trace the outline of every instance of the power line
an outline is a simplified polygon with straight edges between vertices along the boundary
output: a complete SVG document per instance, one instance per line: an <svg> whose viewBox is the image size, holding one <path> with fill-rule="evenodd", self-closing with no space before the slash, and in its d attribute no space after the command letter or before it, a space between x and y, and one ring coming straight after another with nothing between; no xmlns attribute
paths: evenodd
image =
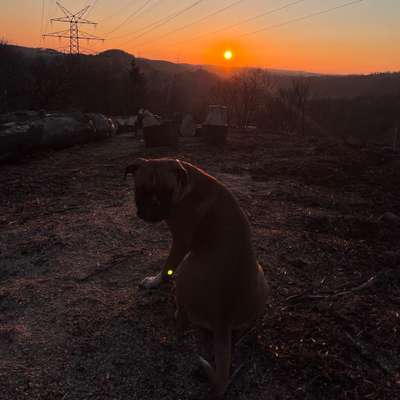
<svg viewBox="0 0 400 400"><path fill-rule="evenodd" d="M161 18L161 19L147 25L135 31L131 32L130 32L109 38L110 39L117 39L129 36L131 36L131 35L153 26L161 21L163 21L166 17ZM154 5L147 10L147 11L155 6L157 4L152 4Z"/></svg>
<svg viewBox="0 0 400 400"><path fill-rule="evenodd" d="M271 9L268 10L249 18L242 20L238 22L213 31L205 33L190 39L191 40L197 40L207 36L213 35L222 32L236 27L255 20L277 12L282 11L307 0L296 0L277 8ZM177 45L188 42L187 40L176 43Z"/></svg>
<svg viewBox="0 0 400 400"><path fill-rule="evenodd" d="M141 14L139 13L153 0L146 0L145 3L131 14L121 23L115 28L112 30L106 33L106 35L108 35L118 30L119 29L129 21L133 18Z"/></svg>
<svg viewBox="0 0 400 400"><path fill-rule="evenodd" d="M172 13L166 16L143 27L138 29L138 30L121 35L112 37L109 39L118 39L124 37L130 36L135 34L141 32L146 29L151 30L152 27L157 28L160 24L164 24L165 21L169 22L170 18L172 18L172 19L178 15L175 14L180 14L186 11L188 9L185 9L180 11ZM204 0L200 0L200 1L195 2L194 6L203 1ZM193 8L193 4L188 7L186 8Z"/></svg>
<svg viewBox="0 0 400 400"><path fill-rule="evenodd" d="M56 7L56 3L55 0L50 0L50 1L47 8L47 12L46 23L45 27L44 32L47 33L48 26L51 16L54 12Z"/></svg>
<svg viewBox="0 0 400 400"><path fill-rule="evenodd" d="M41 14L41 18L40 33L40 37L43 33L44 16L45 10L45 0L42 0Z"/></svg>
<svg viewBox="0 0 400 400"><path fill-rule="evenodd" d="M255 31L247 32L242 34L235 37L238 38L252 35L261 32L282 27L287 25L314 17L320 15L324 14L365 1L366 0L354 0L340 5L316 12L304 15L300 17L294 18L279 24L272 25L259 29ZM175 43L175 46L178 46L189 41L195 41L207 36L226 30L232 27L234 25L230 25L230 26L211 32L206 33L199 36ZM253 17L239 23L250 22L249 21L250 19L254 19L274 12L279 11L292 5L299 3L305 0L298 0L288 4L277 9L270 10L269 12L263 13ZM237 23L235 26L240 25Z"/></svg>
<svg viewBox="0 0 400 400"><path fill-rule="evenodd" d="M89 17L89 16L93 10L96 5L98 1L99 0L94 0L90 7L90 8L87 14L87 17Z"/></svg>
<svg viewBox="0 0 400 400"><path fill-rule="evenodd" d="M128 8L130 4L132 4L138 0L131 0L126 4L121 7L115 12L100 20L99 23L104 22L104 21L112 18L119 14L122 11L126 8Z"/></svg>
<svg viewBox="0 0 400 400"><path fill-rule="evenodd" d="M212 17L228 10L243 2L245 0L238 0L234 2L209 14L197 20L185 25L170 31L164 33L162 38L164 38L179 31L186 29L189 27L202 22ZM156 41L158 41L158 39L154 39L138 45L143 46L144 46L152 43ZM302 0L300 1L304 1L306 0Z"/></svg>
<svg viewBox="0 0 400 400"><path fill-rule="evenodd" d="M159 23L154 24L154 23L151 25L155 25L151 28L146 30L140 34L123 43L123 44L128 43L139 38L143 36L168 23L180 16L186 12L197 6L205 0L197 0L189 6L179 11L174 14L171 14L168 16L159 21Z"/></svg>
<svg viewBox="0 0 400 400"><path fill-rule="evenodd" d="M91 0L84 0L83 5L82 3L82 8L85 8L90 6Z"/></svg>
<svg viewBox="0 0 400 400"><path fill-rule="evenodd" d="M145 31L134 37L127 42L124 43L128 43L150 32L151 32L159 27L164 25L183 14L192 9L201 3L205 1L203 0L198 0L193 3L185 8L177 12L175 12L140 29L127 35L122 35L118 37L114 37L109 39L114 39L119 38L125 36L129 36L144 30Z"/></svg>
<svg viewBox="0 0 400 400"><path fill-rule="evenodd" d="M239 37L249 36L258 33L269 30L270 29L278 28L293 23L301 21L312 18L313 17L325 14L333 11L353 5L364 1L366 0L352 0L354 1L347 2L340 5L323 10L305 15L301 17L295 18L279 24L273 25L268 26L251 32L248 32L238 36Z"/></svg>

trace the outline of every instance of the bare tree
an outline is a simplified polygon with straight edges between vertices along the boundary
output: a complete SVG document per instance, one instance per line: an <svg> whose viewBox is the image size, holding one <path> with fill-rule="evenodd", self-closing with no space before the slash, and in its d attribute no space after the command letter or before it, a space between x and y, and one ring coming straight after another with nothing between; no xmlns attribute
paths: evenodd
<svg viewBox="0 0 400 400"><path fill-rule="evenodd" d="M274 86L274 81L267 71L259 69L247 69L235 75L230 79L222 82L214 89L213 95L213 99L228 106L230 113L234 118L238 126L242 128L254 120L260 108L264 103L267 96L269 96Z"/></svg>
<svg viewBox="0 0 400 400"><path fill-rule="evenodd" d="M297 109L299 110L301 119L301 132L303 136L305 133L305 118L306 108L311 95L311 90L309 81L305 78L300 78L293 81L293 89L295 93L295 96L297 100Z"/></svg>
<svg viewBox="0 0 400 400"><path fill-rule="evenodd" d="M306 108L311 95L310 83L308 79L303 77L292 79L291 86L287 89L281 89L279 92L279 96L284 103L287 109L288 122L292 130L298 131L300 122L300 130L303 135L305 134L305 130Z"/></svg>

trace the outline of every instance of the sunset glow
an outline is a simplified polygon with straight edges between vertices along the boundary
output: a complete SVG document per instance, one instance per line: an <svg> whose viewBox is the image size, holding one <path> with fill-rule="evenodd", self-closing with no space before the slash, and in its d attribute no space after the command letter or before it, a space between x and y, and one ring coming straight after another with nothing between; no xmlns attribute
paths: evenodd
<svg viewBox="0 0 400 400"><path fill-rule="evenodd" d="M233 57L233 52L231 50L227 50L224 52L224 56L225 60L230 61Z"/></svg>
<svg viewBox="0 0 400 400"><path fill-rule="evenodd" d="M400 41L400 30L397 25L400 12L400 2L391 0L374 1L318 0L293 1L287 0L272 0L268 2L253 0L242 1L224 0L214 2L187 0L166 2L154 0L128 1L124 0L106 1L62 0L63 6L75 13L89 4L88 10L84 17L99 24L82 26L81 30L105 39L104 42L81 40L82 51L95 53L110 49L119 49L146 58L188 63L226 65L227 60L232 67L248 66L330 73L363 73L400 70L400 53L395 47ZM69 39L43 38L41 34L69 30L68 24L57 22L50 23L50 18L59 18L64 16L53 0L26 0L22 9L15 0L2 0L0 7L0 37L10 43L30 47L67 48Z"/></svg>

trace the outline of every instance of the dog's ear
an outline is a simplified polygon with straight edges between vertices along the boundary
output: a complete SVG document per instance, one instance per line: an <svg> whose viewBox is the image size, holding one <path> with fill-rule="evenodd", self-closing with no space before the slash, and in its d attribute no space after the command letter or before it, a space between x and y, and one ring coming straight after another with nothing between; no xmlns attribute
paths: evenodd
<svg viewBox="0 0 400 400"><path fill-rule="evenodd" d="M128 174L130 174L134 175L139 167L143 165L148 160L141 158L137 158L131 165L127 166L125 171L124 178L126 180Z"/></svg>
<svg viewBox="0 0 400 400"><path fill-rule="evenodd" d="M186 186L188 183L188 172L181 161L177 159L176 162L176 169L177 179L178 183L180 183L182 187L186 187Z"/></svg>

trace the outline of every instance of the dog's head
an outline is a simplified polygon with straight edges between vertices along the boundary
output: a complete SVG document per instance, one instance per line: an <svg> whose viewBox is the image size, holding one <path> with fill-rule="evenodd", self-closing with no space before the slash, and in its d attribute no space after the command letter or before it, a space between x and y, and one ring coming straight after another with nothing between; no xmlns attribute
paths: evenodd
<svg viewBox="0 0 400 400"><path fill-rule="evenodd" d="M188 172L181 161L169 159L156 159L152 160L138 159L135 162L127 167L125 173L125 179L129 173L134 176L135 186L135 199L138 217L148 222L159 222L167 218L170 214L174 205L181 200L187 191L188 181Z"/></svg>

